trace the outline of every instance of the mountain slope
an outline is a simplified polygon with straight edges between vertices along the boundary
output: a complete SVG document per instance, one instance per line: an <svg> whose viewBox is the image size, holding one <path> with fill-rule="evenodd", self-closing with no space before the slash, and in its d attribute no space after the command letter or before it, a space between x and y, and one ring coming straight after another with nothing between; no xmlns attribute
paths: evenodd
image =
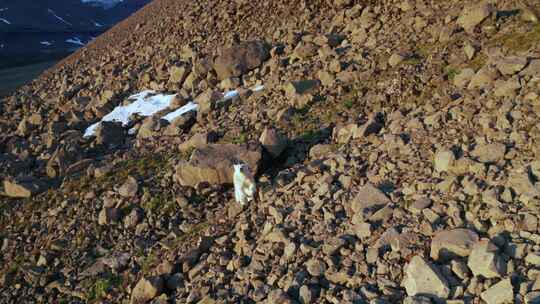
<svg viewBox="0 0 540 304"><path fill-rule="evenodd" d="M540 43L539 4L515 2L417 1L188 1L156 0L0 103L0 194L0 235L1 241L0 303L25 302L202 303L533 303L540 298L537 289L540 189ZM246 206L235 202L232 173L240 162L254 172L258 193Z"/></svg>

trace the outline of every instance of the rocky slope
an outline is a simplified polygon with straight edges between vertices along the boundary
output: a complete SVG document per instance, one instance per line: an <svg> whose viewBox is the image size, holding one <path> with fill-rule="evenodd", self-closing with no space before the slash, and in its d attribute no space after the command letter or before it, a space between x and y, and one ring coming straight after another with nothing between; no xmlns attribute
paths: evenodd
<svg viewBox="0 0 540 304"><path fill-rule="evenodd" d="M0 173L3 177L0 207L0 302L103 303L540 303L540 235L538 223L540 196L540 44L539 3L509 1L322 1L188 1L157 0L0 103ZM241 162L257 173L257 199L244 207L235 202L231 185L233 165ZM127 117L122 123L109 120L112 110L138 103L152 108ZM196 108L180 116L172 115L194 100Z"/></svg>

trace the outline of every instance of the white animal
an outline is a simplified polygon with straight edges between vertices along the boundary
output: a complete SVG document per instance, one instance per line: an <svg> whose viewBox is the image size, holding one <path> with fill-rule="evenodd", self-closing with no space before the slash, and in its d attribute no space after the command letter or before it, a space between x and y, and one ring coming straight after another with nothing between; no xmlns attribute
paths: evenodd
<svg viewBox="0 0 540 304"><path fill-rule="evenodd" d="M244 205L248 202L253 200L256 190L256 186L254 178L248 166L244 164L233 164L234 172L233 179L235 191L235 197L236 201L242 205Z"/></svg>

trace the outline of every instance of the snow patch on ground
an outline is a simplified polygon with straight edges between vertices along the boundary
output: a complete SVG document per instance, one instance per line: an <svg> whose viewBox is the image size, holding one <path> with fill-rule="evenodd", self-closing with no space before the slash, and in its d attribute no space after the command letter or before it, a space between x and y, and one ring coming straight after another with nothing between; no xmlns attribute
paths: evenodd
<svg viewBox="0 0 540 304"><path fill-rule="evenodd" d="M76 44L82 46L86 45L79 39L81 38L75 37L72 38L68 39L67 38L66 42Z"/></svg>
<svg viewBox="0 0 540 304"><path fill-rule="evenodd" d="M118 106L111 112L102 118L102 120L88 127L85 132L84 137L94 136L97 128L101 121L110 121L121 122L124 127L129 123L129 118L134 114L138 114L142 116L150 116L168 107L170 103L175 95L164 95L162 94L154 95L155 91L147 90L131 96L127 100L134 100L131 104L124 106Z"/></svg>
<svg viewBox="0 0 540 304"><path fill-rule="evenodd" d="M8 10L7 6L6 8L0 8L0 12L7 10Z"/></svg>
<svg viewBox="0 0 540 304"><path fill-rule="evenodd" d="M160 111L169 107L171 102L176 95L176 94L169 95L155 94L157 92L150 90L146 90L137 94L131 96L127 99L134 102L124 106L117 106L113 111L106 115L98 122L88 127L85 131L83 137L87 138L93 136L95 136L97 127L99 126L102 121L115 122L121 122L123 126L127 126L130 122L129 118L134 114L137 114L141 116L151 116ZM197 110L198 104L192 101L176 110L165 115L161 118L170 122L188 112ZM236 89L223 94L223 100L228 100L236 97L240 94ZM260 91L264 89L264 86L259 85L251 89L253 91ZM134 134L134 130L130 130L129 134Z"/></svg>
<svg viewBox="0 0 540 304"><path fill-rule="evenodd" d="M71 27L72 25L72 24L65 20L61 17L57 15L56 14L53 10L49 8L48 11L50 13L59 20L66 24L70 25Z"/></svg>
<svg viewBox="0 0 540 304"><path fill-rule="evenodd" d="M3 18L0 18L0 22L1 21L9 25L10 24L12 23L7 20Z"/></svg>
<svg viewBox="0 0 540 304"><path fill-rule="evenodd" d="M190 102L185 105L174 111L162 117L162 119L169 121L167 122L171 122L175 119L190 111L197 110L198 106L195 102Z"/></svg>
<svg viewBox="0 0 540 304"><path fill-rule="evenodd" d="M39 43L46 46L50 46L53 44L51 42L47 41L42 41Z"/></svg>

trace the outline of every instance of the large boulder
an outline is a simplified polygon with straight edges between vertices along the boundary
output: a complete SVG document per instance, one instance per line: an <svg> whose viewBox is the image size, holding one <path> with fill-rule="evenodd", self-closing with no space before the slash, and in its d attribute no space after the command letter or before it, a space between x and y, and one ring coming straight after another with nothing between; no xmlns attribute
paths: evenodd
<svg viewBox="0 0 540 304"><path fill-rule="evenodd" d="M213 67L216 72L219 79L222 80L231 77L237 77L260 66L265 61L269 58L269 53L263 42L257 41L251 41L237 44L229 48L223 49L218 57L215 59Z"/></svg>
<svg viewBox="0 0 540 304"><path fill-rule="evenodd" d="M195 149L191 155L190 160L180 162L176 167L176 171L175 178L181 185L195 187L200 183L219 184L233 184L233 164L244 163L248 165L252 172L257 172L261 156L261 146L257 144L236 145L232 144L209 144L203 147Z"/></svg>

